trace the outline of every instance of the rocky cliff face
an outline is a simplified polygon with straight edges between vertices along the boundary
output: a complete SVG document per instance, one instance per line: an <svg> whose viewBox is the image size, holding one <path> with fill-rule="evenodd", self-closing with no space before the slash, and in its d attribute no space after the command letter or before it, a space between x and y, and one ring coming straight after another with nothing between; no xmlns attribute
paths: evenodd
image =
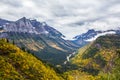
<svg viewBox="0 0 120 80"><path fill-rule="evenodd" d="M33 20L27 19L24 17L14 22L9 23L11 22L6 23L8 22L5 23L7 24L2 25L2 23L1 24L3 27L4 31L7 32L20 32L27 33L42 34L50 34L56 36L62 36L62 34L58 31L51 27L46 24L45 22L41 23L36 20Z"/></svg>

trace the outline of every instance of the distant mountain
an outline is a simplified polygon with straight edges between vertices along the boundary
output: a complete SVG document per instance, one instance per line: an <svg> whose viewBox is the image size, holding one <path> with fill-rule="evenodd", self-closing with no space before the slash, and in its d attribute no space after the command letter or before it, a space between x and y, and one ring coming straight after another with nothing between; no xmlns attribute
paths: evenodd
<svg viewBox="0 0 120 80"><path fill-rule="evenodd" d="M8 23L11 23L13 21L10 21L3 19L0 18L0 26L2 26Z"/></svg>
<svg viewBox="0 0 120 80"><path fill-rule="evenodd" d="M74 43L71 42L63 39L64 35L55 29L51 27L44 22L42 23L36 20L31 20L24 17L18 20L13 22L14 21L0 20L3 22L0 22L1 27L0 32L0 38L8 38L10 42L16 44L20 47L22 48L20 49L24 49L28 51L29 51L38 57L48 62L55 64L61 64L66 60L66 56L71 53L75 51L79 46L74 44Z"/></svg>
<svg viewBox="0 0 120 80"><path fill-rule="evenodd" d="M75 43L81 45L81 46L86 44L97 39L100 35L101 36L109 34L120 34L120 29L116 30L112 30L100 31L101 30L97 31L93 29L88 30L87 32L80 35L74 37L75 40L72 41Z"/></svg>

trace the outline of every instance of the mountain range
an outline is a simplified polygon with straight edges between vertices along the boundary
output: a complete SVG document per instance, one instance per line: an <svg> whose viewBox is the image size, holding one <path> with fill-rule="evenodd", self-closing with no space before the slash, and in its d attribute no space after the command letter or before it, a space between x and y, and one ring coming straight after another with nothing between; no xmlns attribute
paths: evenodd
<svg viewBox="0 0 120 80"><path fill-rule="evenodd" d="M120 29L102 31L98 30L91 29L87 31L87 32L74 37L74 40L70 41L71 40L64 40L63 37L65 37L62 33L58 31L44 22L40 22L34 19L35 20L28 19L24 17L16 21L9 21L4 19L0 19L0 80L120 80L120 72L119 74L120 68Z"/></svg>
<svg viewBox="0 0 120 80"><path fill-rule="evenodd" d="M71 41L69 40L64 40L63 37L66 37L63 34L47 24L46 22L40 22L35 19L31 20L32 19L26 19L28 18L24 17L20 19L19 19L16 21L9 21L4 19L0 19L0 38L5 38L9 39L10 42L15 44L21 48L32 53L43 60L56 65L59 64L63 64L67 57L68 56L74 52L79 48L83 46L84 46L92 41L93 41L100 36L102 36L108 34L120 34L120 29L118 28L117 30L97 31L93 29L88 30L87 32L80 35L75 36L74 38L75 39ZM59 56L61 57L58 57Z"/></svg>
<svg viewBox="0 0 120 80"><path fill-rule="evenodd" d="M55 29L48 25L44 22L42 22L42 23L36 20L26 19L28 18L24 17L16 21L10 21L2 19L0 19L0 38L7 38L10 42L15 44L21 48L32 53L43 60L44 60L53 64L61 64L66 60L66 56L75 51L79 46L71 42L72 41L65 40L61 37L64 37L64 35Z"/></svg>

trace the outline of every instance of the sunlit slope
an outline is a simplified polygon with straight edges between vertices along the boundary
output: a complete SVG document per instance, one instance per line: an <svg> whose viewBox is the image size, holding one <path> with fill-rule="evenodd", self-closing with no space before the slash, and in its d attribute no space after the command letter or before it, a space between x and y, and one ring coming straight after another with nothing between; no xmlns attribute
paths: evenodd
<svg viewBox="0 0 120 80"><path fill-rule="evenodd" d="M97 40L90 44L80 49L79 49L78 53L75 57L71 59L71 63L72 65L76 65L77 67L77 68L67 72L69 74L72 76L73 76L74 79L78 78L78 80L118 80L120 79L119 75L120 77L120 71L119 73L120 69L120 35L105 35L107 36L102 36L97 39Z"/></svg>
<svg viewBox="0 0 120 80"><path fill-rule="evenodd" d="M14 45L13 45L9 43L8 43L6 39L2 39L1 41L0 39L0 80L62 80L62 79L52 68L47 65L43 63L32 55L27 53L28 52L24 52Z"/></svg>

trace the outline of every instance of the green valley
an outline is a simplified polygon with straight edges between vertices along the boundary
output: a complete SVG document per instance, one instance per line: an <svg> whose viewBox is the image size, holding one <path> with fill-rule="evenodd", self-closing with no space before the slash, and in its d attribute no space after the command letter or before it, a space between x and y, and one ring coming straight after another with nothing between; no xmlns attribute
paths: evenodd
<svg viewBox="0 0 120 80"><path fill-rule="evenodd" d="M23 49L25 51L23 51L19 48L13 44L9 43L10 42L6 39L1 39L0 42L0 80L23 80L119 80L120 78L120 66L120 35L108 35L97 38L97 40L83 47L78 50L76 55L71 58L70 57L70 61L63 65L55 67L42 61L38 58L33 55L35 54L30 54L26 51Z"/></svg>

